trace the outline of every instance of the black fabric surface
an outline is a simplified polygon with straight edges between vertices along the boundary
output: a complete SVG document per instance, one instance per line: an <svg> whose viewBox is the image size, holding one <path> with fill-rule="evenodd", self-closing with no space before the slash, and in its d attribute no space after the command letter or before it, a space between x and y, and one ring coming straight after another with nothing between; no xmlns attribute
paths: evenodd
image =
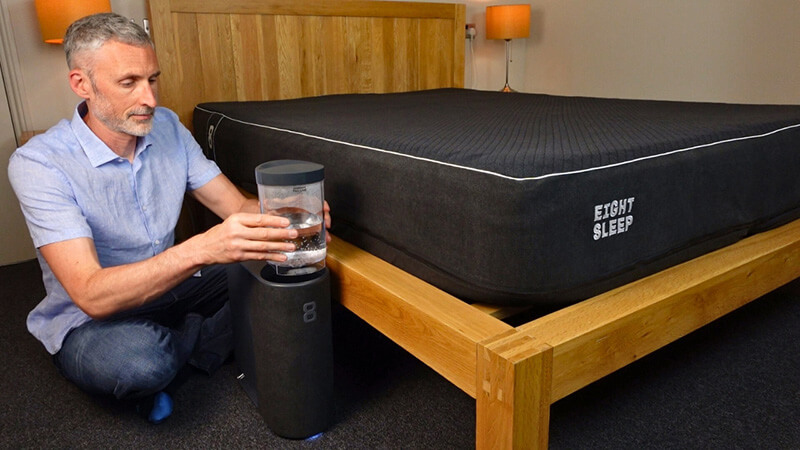
<svg viewBox="0 0 800 450"><path fill-rule="evenodd" d="M474 448L474 400L341 308L334 316L335 414L333 427L314 442L284 440L271 433L236 379L235 363L229 361L213 377L192 373L175 396L175 412L161 425L152 425L137 415L131 406L85 394L58 375L43 347L25 329L25 315L44 295L36 260L0 268L0 318L0 347L5 351L0 371L0 448L368 448L373 449ZM557 449L787 449L800 447L800 327L800 285L797 281L745 307L552 405L549 447Z"/></svg>
<svg viewBox="0 0 800 450"><path fill-rule="evenodd" d="M202 104L195 111L194 134L207 153L234 182L256 193L254 167L272 159L302 159L324 164L326 195L334 216L332 233L463 299L495 304L562 305L583 299L741 239L751 233L800 217L800 184L796 180L800 164L800 106L738 105L563 97L450 89L399 94L344 95L271 102L238 102Z"/></svg>
<svg viewBox="0 0 800 450"><path fill-rule="evenodd" d="M509 95L501 93L459 89L442 89L409 93L337 95L281 101L202 104L198 108L220 113L253 125L262 125L443 162L518 178L534 177L595 168L725 140L768 133L789 126L800 126L800 106L774 105L745 105L570 97L530 94Z"/></svg>

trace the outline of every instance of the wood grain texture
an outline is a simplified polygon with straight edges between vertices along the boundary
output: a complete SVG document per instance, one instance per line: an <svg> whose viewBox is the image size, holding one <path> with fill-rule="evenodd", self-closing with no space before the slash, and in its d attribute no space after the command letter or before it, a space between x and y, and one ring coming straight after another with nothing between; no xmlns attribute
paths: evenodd
<svg viewBox="0 0 800 450"><path fill-rule="evenodd" d="M337 292L342 304L421 360L471 396L476 397L476 344L493 336L512 330L510 326L488 315L364 251L335 237L328 247L327 264L333 275L333 292Z"/></svg>
<svg viewBox="0 0 800 450"><path fill-rule="evenodd" d="M449 4L349 1L217 1L151 0L153 33L162 70L160 96L161 104L175 111L186 126L190 126L191 112L197 103L212 101L272 100L346 93L380 93L463 86L464 56L464 5Z"/></svg>
<svg viewBox="0 0 800 450"><path fill-rule="evenodd" d="M479 343L477 353L476 442L477 449L547 448L553 351L551 347L514 330L496 336Z"/></svg>
<svg viewBox="0 0 800 450"><path fill-rule="evenodd" d="M521 326L518 330L553 347L553 402L681 337L800 276L800 219L781 227L752 236L737 243L613 290Z"/></svg>

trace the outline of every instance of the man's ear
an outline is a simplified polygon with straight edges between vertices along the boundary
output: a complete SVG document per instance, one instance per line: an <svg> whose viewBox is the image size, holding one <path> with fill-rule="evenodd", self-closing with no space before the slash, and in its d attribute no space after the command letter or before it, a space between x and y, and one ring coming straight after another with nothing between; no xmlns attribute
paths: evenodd
<svg viewBox="0 0 800 450"><path fill-rule="evenodd" d="M87 73L80 69L74 69L69 72L69 83L72 90L81 98L88 99L92 92L91 83L87 74Z"/></svg>

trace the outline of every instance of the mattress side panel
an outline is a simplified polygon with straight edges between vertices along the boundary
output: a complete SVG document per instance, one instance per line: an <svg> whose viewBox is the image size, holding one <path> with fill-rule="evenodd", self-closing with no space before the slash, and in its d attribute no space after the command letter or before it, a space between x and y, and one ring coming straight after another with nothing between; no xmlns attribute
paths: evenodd
<svg viewBox="0 0 800 450"><path fill-rule="evenodd" d="M685 152L605 169L581 172L569 175L521 181L403 156L232 121L213 114L196 115L195 133L199 140L207 138L204 147L233 182L255 193L254 167L268 160L290 158L318 162L326 167L326 198L333 209L334 234L463 299L500 304L563 304L573 302L731 243L748 234L800 216L800 184L795 181L794 170L800 167L800 130L795 129L754 140L736 140L694 152Z"/></svg>

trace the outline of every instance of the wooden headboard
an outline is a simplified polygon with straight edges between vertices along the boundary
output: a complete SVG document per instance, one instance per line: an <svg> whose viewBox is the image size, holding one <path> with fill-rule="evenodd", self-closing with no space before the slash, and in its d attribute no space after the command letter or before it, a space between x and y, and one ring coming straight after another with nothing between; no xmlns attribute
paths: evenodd
<svg viewBox="0 0 800 450"><path fill-rule="evenodd" d="M152 33L162 72L159 83L160 103L176 112L186 126L190 126L192 110L197 103L212 101L272 100L342 93L384 93L448 87L464 87L465 8L463 4L421 3L382 1L336 0L149 0Z"/></svg>

